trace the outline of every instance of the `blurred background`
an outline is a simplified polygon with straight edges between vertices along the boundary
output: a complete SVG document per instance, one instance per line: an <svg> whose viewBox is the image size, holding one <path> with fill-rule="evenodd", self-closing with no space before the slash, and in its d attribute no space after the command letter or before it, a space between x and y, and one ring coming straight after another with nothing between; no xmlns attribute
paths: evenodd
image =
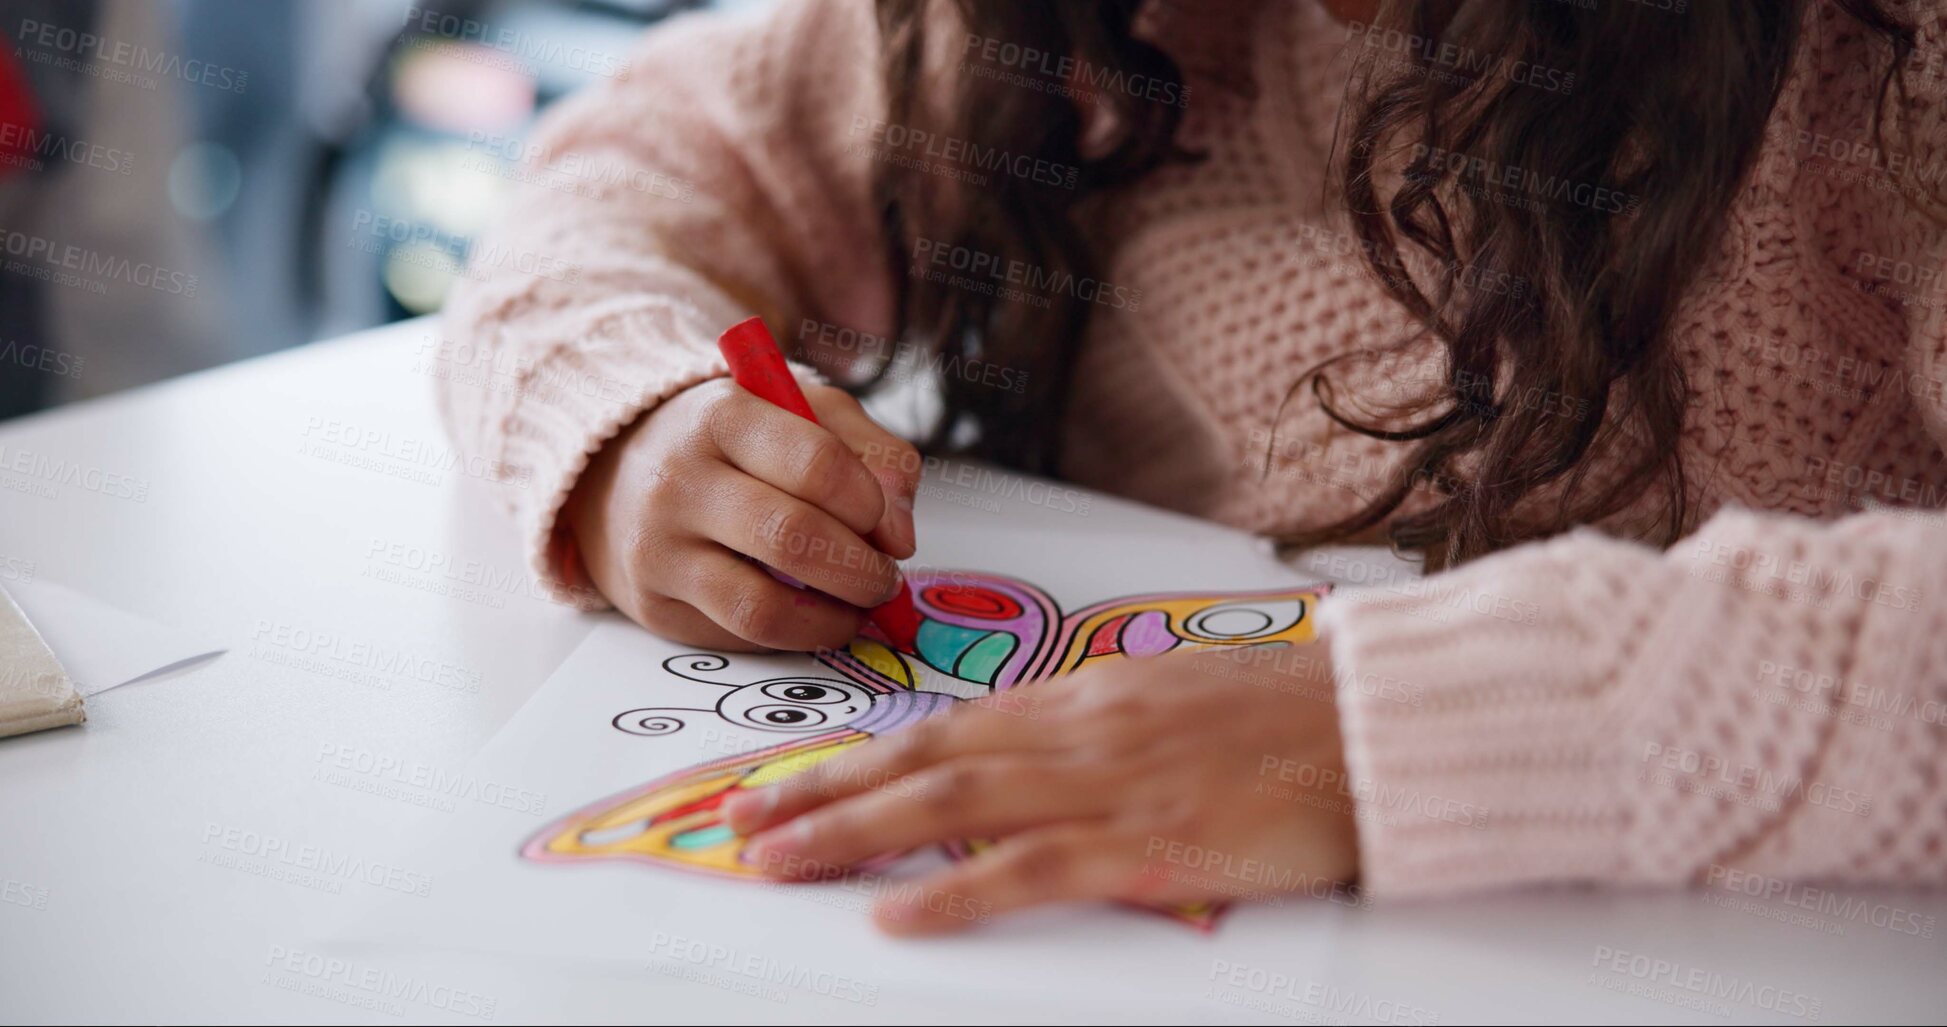
<svg viewBox="0 0 1947 1027"><path fill-rule="evenodd" d="M751 6L769 0L0 0L0 316L0 419L436 310L507 189L525 134L539 110L585 84L629 75L636 36L657 20L690 9Z"/></svg>

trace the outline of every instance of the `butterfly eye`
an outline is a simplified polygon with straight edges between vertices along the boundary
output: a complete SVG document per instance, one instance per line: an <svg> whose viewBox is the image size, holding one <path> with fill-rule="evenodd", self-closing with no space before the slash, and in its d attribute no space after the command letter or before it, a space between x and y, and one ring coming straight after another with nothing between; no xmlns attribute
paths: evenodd
<svg viewBox="0 0 1947 1027"><path fill-rule="evenodd" d="M1300 599L1270 602L1231 602L1206 607L1187 618L1184 626L1192 635L1206 640L1239 642L1262 638L1291 629L1306 617L1306 604Z"/></svg>
<svg viewBox="0 0 1947 1027"><path fill-rule="evenodd" d="M817 726L826 722L827 716L819 710L795 706L768 705L754 708L743 714L750 722L760 727L773 729L794 730Z"/></svg>
<svg viewBox="0 0 1947 1027"><path fill-rule="evenodd" d="M765 695L795 703L830 704L847 700L850 696L843 688L806 682L781 682L765 686L762 691Z"/></svg>

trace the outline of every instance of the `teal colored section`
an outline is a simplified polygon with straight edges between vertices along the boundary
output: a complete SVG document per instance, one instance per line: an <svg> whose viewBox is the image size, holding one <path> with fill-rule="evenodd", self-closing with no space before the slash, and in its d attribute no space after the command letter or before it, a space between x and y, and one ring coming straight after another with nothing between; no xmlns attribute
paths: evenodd
<svg viewBox="0 0 1947 1027"><path fill-rule="evenodd" d="M1017 640L1010 632L995 631L988 634L967 651L961 660L956 672L962 678L992 685L1005 662L1016 648Z"/></svg>
<svg viewBox="0 0 1947 1027"><path fill-rule="evenodd" d="M929 665L952 674L963 654L990 633L956 626L932 619L922 621L917 633L916 644L919 654Z"/></svg>
<svg viewBox="0 0 1947 1027"><path fill-rule="evenodd" d="M700 849L731 840L736 836L727 824L720 824L711 827L690 831L674 836L671 840L671 845L678 849Z"/></svg>

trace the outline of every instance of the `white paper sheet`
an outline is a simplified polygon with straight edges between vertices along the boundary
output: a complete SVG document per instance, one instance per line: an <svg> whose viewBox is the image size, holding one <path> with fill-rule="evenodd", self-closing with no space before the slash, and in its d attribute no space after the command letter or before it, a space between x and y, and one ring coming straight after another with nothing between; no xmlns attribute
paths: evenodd
<svg viewBox="0 0 1947 1027"><path fill-rule="evenodd" d="M1357 911L1354 897L1238 908L1209 936L1155 914L1106 906L1066 907L999 918L960 938L919 942L888 939L873 931L864 912L886 879L830 884L767 884L614 861L546 863L521 858L522 847L562 815L676 770L772 743L776 737L713 712L680 712L683 729L652 736L617 729L618 714L651 708L708 707L723 689L668 673L664 661L685 652L610 614L457 780L385 783L447 792L461 807L412 864L426 879L424 889L398 889L341 927L330 949L378 974L421 975L496 998L499 1019L521 1017L521 995L547 991L545 983L479 977L480 957L515 955L525 967L564 963L620 1002L615 1014L663 1019L820 1019L977 1017L994 1002L1155 1018L1236 1019L1251 996L1212 991L1214 961L1309 960L1335 920ZM1284 588L1308 583L1248 536L1080 492L1057 498L993 482L968 487L930 481L920 500L921 566L1011 574L1039 585L1067 610L1119 596L1170 591L1213 592ZM700 675L739 683L823 670L808 658L732 656L723 667ZM355 755L338 772L383 781L406 770L360 765ZM1294 920L1328 928L1294 932Z"/></svg>
<svg viewBox="0 0 1947 1027"><path fill-rule="evenodd" d="M186 631L134 614L99 599L52 582L43 580L13 587L13 595L73 680L76 689L85 699L106 690L174 671L220 654L224 647Z"/></svg>

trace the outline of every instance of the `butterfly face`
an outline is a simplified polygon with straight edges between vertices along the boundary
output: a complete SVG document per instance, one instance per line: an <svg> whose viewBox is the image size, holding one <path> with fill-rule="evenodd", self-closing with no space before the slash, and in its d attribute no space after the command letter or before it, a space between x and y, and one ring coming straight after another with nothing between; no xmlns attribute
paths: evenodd
<svg viewBox="0 0 1947 1027"><path fill-rule="evenodd" d="M783 678L744 685L728 690L717 704L716 711L723 720L735 726L774 732L800 733L826 731L849 724L865 714L873 702L873 693L855 683L824 678Z"/></svg>

